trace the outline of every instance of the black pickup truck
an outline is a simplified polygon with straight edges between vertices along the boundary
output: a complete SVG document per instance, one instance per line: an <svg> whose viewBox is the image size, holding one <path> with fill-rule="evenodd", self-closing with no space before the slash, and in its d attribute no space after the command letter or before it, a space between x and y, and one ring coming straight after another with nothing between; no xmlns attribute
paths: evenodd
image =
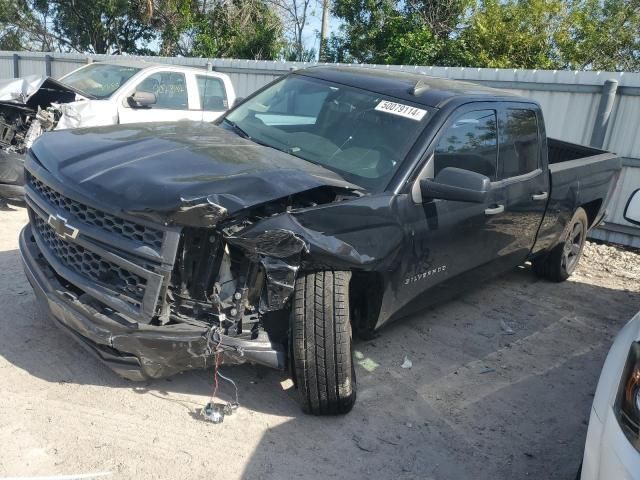
<svg viewBox="0 0 640 480"><path fill-rule="evenodd" d="M600 222L621 165L614 154L546 138L543 115L537 102L494 89L421 75L350 67L317 67L293 72L260 90L231 111L216 125L196 123L126 125L45 133L33 146L26 160L26 200L31 223L21 232L20 247L27 277L59 325L122 376L132 379L156 378L212 365L215 357L230 362L246 361L291 371L304 411L315 414L345 413L352 408L357 391L352 352L352 331L366 336L390 321L447 298L504 271L531 260L535 272L553 281L564 281L577 266L588 230Z"/></svg>

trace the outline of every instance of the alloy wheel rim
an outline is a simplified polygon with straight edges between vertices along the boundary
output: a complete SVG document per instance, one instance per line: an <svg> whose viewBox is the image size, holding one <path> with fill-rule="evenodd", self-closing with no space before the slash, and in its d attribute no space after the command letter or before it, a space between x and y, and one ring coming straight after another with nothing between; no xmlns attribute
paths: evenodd
<svg viewBox="0 0 640 480"><path fill-rule="evenodd" d="M564 245L562 260L563 266L568 273L572 272L575 268L578 262L582 247L584 230L581 222L576 222L570 231Z"/></svg>

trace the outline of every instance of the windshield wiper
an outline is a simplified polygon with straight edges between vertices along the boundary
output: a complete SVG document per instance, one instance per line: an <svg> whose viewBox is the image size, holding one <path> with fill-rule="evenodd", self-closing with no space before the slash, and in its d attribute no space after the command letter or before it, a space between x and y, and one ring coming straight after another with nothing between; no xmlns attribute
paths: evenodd
<svg viewBox="0 0 640 480"><path fill-rule="evenodd" d="M232 128L237 134L246 139L250 139L253 140L250 135L239 126L236 122L229 120L226 118L224 118L223 122L227 124L232 127Z"/></svg>

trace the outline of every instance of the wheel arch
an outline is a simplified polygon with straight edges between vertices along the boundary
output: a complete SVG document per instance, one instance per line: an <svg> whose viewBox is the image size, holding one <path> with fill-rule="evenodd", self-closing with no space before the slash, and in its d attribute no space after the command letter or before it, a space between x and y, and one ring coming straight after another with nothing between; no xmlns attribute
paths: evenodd
<svg viewBox="0 0 640 480"><path fill-rule="evenodd" d="M591 228L593 226L597 219L603 203L603 199L600 198L580 205L575 209L582 207L587 214L588 224L588 228Z"/></svg>

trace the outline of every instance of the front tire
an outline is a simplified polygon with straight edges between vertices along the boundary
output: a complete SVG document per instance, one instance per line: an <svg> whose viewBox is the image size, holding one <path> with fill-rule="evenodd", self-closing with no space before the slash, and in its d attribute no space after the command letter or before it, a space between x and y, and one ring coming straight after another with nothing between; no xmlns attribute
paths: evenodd
<svg viewBox="0 0 640 480"><path fill-rule="evenodd" d="M299 392L301 405L304 412L315 415L331 415L348 413L353 407L356 397L356 380L352 352L352 335L350 319L349 290L350 272L338 271L326 271L301 275L296 281L295 292L292 313L292 359L293 373Z"/></svg>
<svg viewBox="0 0 640 480"><path fill-rule="evenodd" d="M547 255L533 260L533 268L537 275L555 282L562 282L569 278L576 268L582 255L588 229L588 219L584 209L578 208L564 231L561 242L552 249Z"/></svg>

